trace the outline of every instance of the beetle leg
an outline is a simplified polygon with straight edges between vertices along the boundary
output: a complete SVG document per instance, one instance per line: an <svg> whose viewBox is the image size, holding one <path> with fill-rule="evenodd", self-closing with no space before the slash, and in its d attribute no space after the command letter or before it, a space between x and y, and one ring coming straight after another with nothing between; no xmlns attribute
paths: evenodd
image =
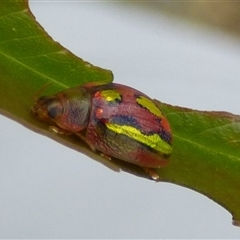
<svg viewBox="0 0 240 240"><path fill-rule="evenodd" d="M159 181L159 176L154 170L154 169L143 167L144 170L153 180L158 181Z"/></svg>
<svg viewBox="0 0 240 240"><path fill-rule="evenodd" d="M77 132L75 133L73 133L77 136L87 144L94 153L96 150L93 146L81 133Z"/></svg>
<svg viewBox="0 0 240 240"><path fill-rule="evenodd" d="M112 159L110 156L103 153L100 153L100 155L109 161L113 160Z"/></svg>
<svg viewBox="0 0 240 240"><path fill-rule="evenodd" d="M56 126L49 126L50 131L55 132L53 133L68 135L73 134L71 132L60 128Z"/></svg>

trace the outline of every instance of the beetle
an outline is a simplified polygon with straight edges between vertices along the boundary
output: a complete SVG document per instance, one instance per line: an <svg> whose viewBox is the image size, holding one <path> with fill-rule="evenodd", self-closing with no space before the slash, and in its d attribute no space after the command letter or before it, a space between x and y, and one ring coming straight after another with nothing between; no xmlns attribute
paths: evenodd
<svg viewBox="0 0 240 240"><path fill-rule="evenodd" d="M39 119L54 125L53 129L57 132L68 134L74 134L80 137L94 151L98 151L102 154L110 159L113 157L130 163L135 164L147 169L152 168L158 168L163 166L167 163L172 151L172 134L168 121L160 109L150 97L135 89L121 84L113 83L102 84L96 83L92 83L70 88L50 96L43 96L38 99L30 111Z"/></svg>

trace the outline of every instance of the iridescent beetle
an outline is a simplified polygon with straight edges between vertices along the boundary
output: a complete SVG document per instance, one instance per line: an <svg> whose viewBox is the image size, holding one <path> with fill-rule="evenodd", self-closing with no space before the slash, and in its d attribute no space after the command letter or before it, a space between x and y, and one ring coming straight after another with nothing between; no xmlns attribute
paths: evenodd
<svg viewBox="0 0 240 240"><path fill-rule="evenodd" d="M40 120L46 121L55 125L54 129L58 132L75 134L85 141L93 151L98 150L105 156L109 158L114 157L124 161L138 165L145 168L158 168L166 164L172 151L172 135L168 121L153 100L139 91L130 87L115 83L103 84L92 83L68 89L50 96L44 96L39 98L32 109L33 114L37 116Z"/></svg>

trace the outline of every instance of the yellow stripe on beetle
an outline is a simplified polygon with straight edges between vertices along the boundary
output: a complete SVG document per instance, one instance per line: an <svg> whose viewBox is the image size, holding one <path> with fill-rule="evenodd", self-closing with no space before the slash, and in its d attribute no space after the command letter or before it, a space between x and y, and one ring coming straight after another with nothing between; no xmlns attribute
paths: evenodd
<svg viewBox="0 0 240 240"><path fill-rule="evenodd" d="M108 102L109 102L117 100L121 100L121 97L118 91L112 90L105 90L101 92L101 96Z"/></svg>
<svg viewBox="0 0 240 240"><path fill-rule="evenodd" d="M153 101L143 96L139 96L136 100L138 104L139 104L143 107L147 108L151 113L159 117L163 117L163 115L161 111L153 102Z"/></svg>
<svg viewBox="0 0 240 240"><path fill-rule="evenodd" d="M172 150L172 146L162 140L158 134L146 135L142 134L140 131L133 127L124 125L121 125L106 123L107 128L119 134L123 134L135 140L140 142L153 149L166 155L171 154Z"/></svg>

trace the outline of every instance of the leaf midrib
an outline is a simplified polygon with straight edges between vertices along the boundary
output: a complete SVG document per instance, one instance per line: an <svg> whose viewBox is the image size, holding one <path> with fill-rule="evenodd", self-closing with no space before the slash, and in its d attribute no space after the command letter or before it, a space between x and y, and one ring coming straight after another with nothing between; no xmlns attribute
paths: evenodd
<svg viewBox="0 0 240 240"><path fill-rule="evenodd" d="M198 143L190 140L186 138L180 137L179 135L175 134L174 133L174 138L177 138L182 141L199 148L200 149L204 149L204 150L213 154L216 154L221 155L230 159L233 161L233 160L238 161L240 161L240 157L239 157L232 155L226 154L221 151L220 152L215 150L213 150L213 148L206 147L205 145L201 144Z"/></svg>
<svg viewBox="0 0 240 240"><path fill-rule="evenodd" d="M29 70L40 76L45 78L49 80L51 84L52 83L53 83L64 88L69 88L69 86L62 83L53 78L46 75L27 65L13 57L12 57L9 55L2 52L0 52L3 56L7 58L11 61L16 63Z"/></svg>

